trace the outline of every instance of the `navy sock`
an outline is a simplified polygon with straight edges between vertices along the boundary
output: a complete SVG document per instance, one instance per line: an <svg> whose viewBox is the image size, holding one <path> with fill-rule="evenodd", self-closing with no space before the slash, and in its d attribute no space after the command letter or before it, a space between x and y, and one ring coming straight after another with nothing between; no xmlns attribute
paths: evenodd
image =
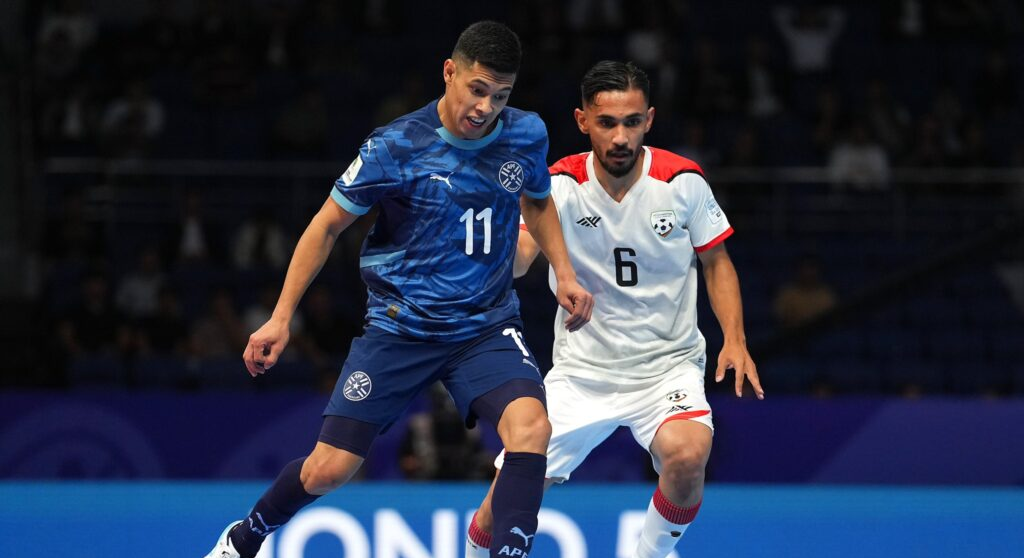
<svg viewBox="0 0 1024 558"><path fill-rule="evenodd" d="M546 456L532 453L519 452L506 454L503 466L495 484L492 499L493 525L490 552L491 558L507 557L512 558L525 558L530 550L537 527L537 515L541 505L546 468Z"/></svg>
<svg viewBox="0 0 1024 558"><path fill-rule="evenodd" d="M302 508L320 497L306 492L300 480L300 474L305 458L299 458L285 465L278 477L257 502L243 523L235 527L229 535L233 545L243 558L252 558L257 554L265 538L289 520Z"/></svg>

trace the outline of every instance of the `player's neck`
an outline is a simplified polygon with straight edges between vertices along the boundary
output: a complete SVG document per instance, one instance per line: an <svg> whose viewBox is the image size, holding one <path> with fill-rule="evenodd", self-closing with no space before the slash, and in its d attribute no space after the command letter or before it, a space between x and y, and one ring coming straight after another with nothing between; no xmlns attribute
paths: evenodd
<svg viewBox="0 0 1024 558"><path fill-rule="evenodd" d="M632 169L627 174L620 177L616 177L610 174L599 161L595 160L594 168L596 177L598 182L610 197L616 202L621 202L632 187L640 178L643 171L646 150L642 149Z"/></svg>

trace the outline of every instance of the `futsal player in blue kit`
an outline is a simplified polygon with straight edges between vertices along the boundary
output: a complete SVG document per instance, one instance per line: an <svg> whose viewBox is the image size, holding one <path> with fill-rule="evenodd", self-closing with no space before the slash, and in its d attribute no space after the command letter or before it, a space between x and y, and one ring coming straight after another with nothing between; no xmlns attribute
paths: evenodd
<svg viewBox="0 0 1024 558"><path fill-rule="evenodd" d="M520 213L555 270L558 282L556 299L570 312L564 326L574 332L590 319L593 297L579 285L568 257L554 204L550 201L546 130L538 115L506 107L519 67L521 48L518 38L506 25L480 21L464 30L443 69L445 92L441 98L373 132L298 241L273 317L251 336L242 358L251 376L264 373L273 366L289 341L289 324L299 300L324 263L339 233L375 205L380 214L363 247L359 265L368 290L368 322L363 336L355 339L327 408L318 441L310 455L287 464L244 519L228 525L207 558L252 558L266 537L317 498L345 484L358 470L376 436L389 428L419 391L440 379L469 426L481 417L495 425L506 450L505 463L492 497L494 524L491 556L527 556L536 530L546 467L545 454L550 433L541 374L522 336L518 299L511 287Z"/></svg>

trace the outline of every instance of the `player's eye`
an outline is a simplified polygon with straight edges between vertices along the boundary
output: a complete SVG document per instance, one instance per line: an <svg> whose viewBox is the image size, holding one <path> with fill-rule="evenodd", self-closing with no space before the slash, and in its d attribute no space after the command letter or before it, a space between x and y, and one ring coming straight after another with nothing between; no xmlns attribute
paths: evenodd
<svg viewBox="0 0 1024 558"><path fill-rule="evenodd" d="M628 127L636 127L642 124L642 119L638 118L630 118L624 123Z"/></svg>
<svg viewBox="0 0 1024 558"><path fill-rule="evenodd" d="M507 100L509 95L505 94L497 94L495 95L494 96L494 100L497 102L503 102Z"/></svg>

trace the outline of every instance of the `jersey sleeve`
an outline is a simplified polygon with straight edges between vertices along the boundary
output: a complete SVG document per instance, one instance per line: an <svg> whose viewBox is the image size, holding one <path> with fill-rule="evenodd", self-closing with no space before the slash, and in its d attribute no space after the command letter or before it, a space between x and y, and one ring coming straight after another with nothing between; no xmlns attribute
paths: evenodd
<svg viewBox="0 0 1024 558"><path fill-rule="evenodd" d="M686 220L694 250L699 253L710 249L716 246L733 234L733 230L726 216L716 200L706 180L699 173L687 173L680 175L677 179L681 184L684 198L688 213Z"/></svg>
<svg viewBox="0 0 1024 558"><path fill-rule="evenodd" d="M386 143L376 136L371 136L361 147L358 155L341 177L335 183L331 193L332 199L348 212L358 215L363 215L393 187L398 184L399 170L388 149Z"/></svg>
<svg viewBox="0 0 1024 558"><path fill-rule="evenodd" d="M539 116L531 115L530 122L532 128L531 132L535 140L530 144L528 179L524 188L524 194L533 199L542 199L547 197L551 190L551 178L548 171L547 160L549 141L546 126Z"/></svg>

